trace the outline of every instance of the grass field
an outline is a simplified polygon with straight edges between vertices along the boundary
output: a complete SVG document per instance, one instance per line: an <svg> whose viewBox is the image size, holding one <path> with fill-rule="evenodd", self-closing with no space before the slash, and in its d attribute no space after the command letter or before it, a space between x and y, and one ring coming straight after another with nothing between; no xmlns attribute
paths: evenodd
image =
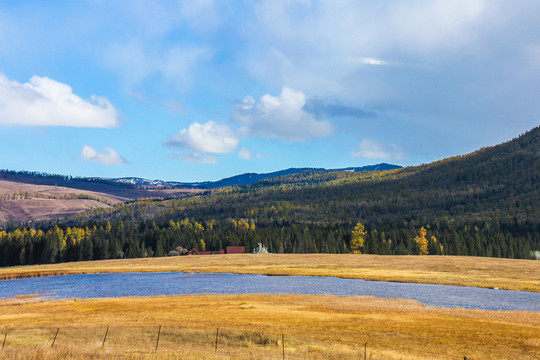
<svg viewBox="0 0 540 360"><path fill-rule="evenodd" d="M0 355L7 359L97 359L174 359L179 358L204 359L283 359L282 333L285 339L285 359L363 359L365 342L367 345L367 359L461 359L465 356L470 359L538 359L540 355L540 314L528 312L503 312L427 307L414 301L355 297L280 295L199 295L193 296L115 298L109 299L45 301L32 298L0 299L0 343L7 331L6 343ZM156 352L157 335L161 324L159 347ZM105 344L102 348L106 327L110 326ZM217 327L219 331L217 353L215 348ZM58 328L55 346L50 348Z"/></svg>
<svg viewBox="0 0 540 360"><path fill-rule="evenodd" d="M338 277L403 282L410 282L482 287L497 287L501 289L522 290L540 292L540 261L473 257L447 256L387 256L365 255L305 254L267 254L261 255L241 254L235 255L194 256L153 258L67 263L48 265L0 268L0 279L83 273L110 272L136 272L165 271L241 273L250 274L332 276Z"/></svg>

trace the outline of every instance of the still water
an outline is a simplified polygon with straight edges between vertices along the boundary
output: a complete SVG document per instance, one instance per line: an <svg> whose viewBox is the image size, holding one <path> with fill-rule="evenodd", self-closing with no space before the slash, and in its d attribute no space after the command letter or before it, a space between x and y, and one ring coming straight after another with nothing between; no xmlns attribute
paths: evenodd
<svg viewBox="0 0 540 360"><path fill-rule="evenodd" d="M332 277L250 275L232 274L191 274L179 272L153 273L85 274L9 280L0 281L0 298L8 298L21 295L44 294L53 299L72 298L93 298L198 294L240 294L257 293L280 294L326 294L348 296L354 295L387 298L401 298L415 300L429 306L458 307L498 310L524 310L540 312L540 293L426 284L400 283L377 281L367 281L355 279L343 279Z"/></svg>

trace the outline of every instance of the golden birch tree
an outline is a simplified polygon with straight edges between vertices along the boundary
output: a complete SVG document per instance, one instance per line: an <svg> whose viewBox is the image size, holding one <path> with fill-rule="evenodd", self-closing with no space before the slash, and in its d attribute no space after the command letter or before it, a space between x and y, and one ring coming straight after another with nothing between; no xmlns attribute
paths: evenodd
<svg viewBox="0 0 540 360"><path fill-rule="evenodd" d="M415 237L415 241L418 247L419 254L422 255L426 255L429 253L428 248L428 242L426 238L427 231L423 226L420 230L419 235Z"/></svg>
<svg viewBox="0 0 540 360"><path fill-rule="evenodd" d="M351 249L354 254L361 254L361 249L363 248L365 239L364 238L367 233L365 230L364 225L359 222L358 222L352 232L351 245L350 244Z"/></svg>

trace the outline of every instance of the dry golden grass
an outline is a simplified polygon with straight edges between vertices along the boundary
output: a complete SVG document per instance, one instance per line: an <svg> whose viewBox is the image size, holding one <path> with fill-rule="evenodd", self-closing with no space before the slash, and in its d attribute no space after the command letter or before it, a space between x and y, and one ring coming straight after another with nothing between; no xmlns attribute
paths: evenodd
<svg viewBox="0 0 540 360"><path fill-rule="evenodd" d="M283 295L198 295L192 296L115 298L107 299L47 301L31 298L24 298L0 300L0 343L7 330L6 344L0 355L7 359L179 359L282 359L281 333L285 335L285 354L287 359L339 359L362 358L367 341L367 359L461 359L465 356L472 359L538 359L540 355L540 314L529 312L505 312L427 307L415 301L354 297ZM158 351L155 350L159 324L162 326ZM110 325L105 347L101 349L107 325ZM218 349L215 353L215 334L219 326ZM57 328L60 330L53 349L51 345Z"/></svg>
<svg viewBox="0 0 540 360"><path fill-rule="evenodd" d="M83 262L4 268L0 268L0 279L86 273L109 272L143 272L180 271L189 272L258 274L275 275L298 275L331 276L372 280L441 284L450 285L486 287L497 287L501 289L522 290L540 292L540 261L456 256L388 256L366 255L304 254L267 254L261 255L241 254L235 255L194 256L153 258Z"/></svg>

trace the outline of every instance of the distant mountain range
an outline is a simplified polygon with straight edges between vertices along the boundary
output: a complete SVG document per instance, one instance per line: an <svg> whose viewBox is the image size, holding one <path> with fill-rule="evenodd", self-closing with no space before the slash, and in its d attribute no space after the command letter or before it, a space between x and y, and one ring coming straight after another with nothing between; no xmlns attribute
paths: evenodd
<svg viewBox="0 0 540 360"><path fill-rule="evenodd" d="M215 188L238 185L249 185L261 180L282 176L295 174L307 171L331 172L342 171L360 172L367 171L381 171L398 169L402 166L384 163L379 164L360 167L351 167L335 169L315 168L291 168L274 172L266 173L246 173L226 178L216 181L194 182L180 182L174 181L152 180L136 177L115 178L106 180L118 183L127 184L137 187L157 187L180 188L185 188L208 189Z"/></svg>

